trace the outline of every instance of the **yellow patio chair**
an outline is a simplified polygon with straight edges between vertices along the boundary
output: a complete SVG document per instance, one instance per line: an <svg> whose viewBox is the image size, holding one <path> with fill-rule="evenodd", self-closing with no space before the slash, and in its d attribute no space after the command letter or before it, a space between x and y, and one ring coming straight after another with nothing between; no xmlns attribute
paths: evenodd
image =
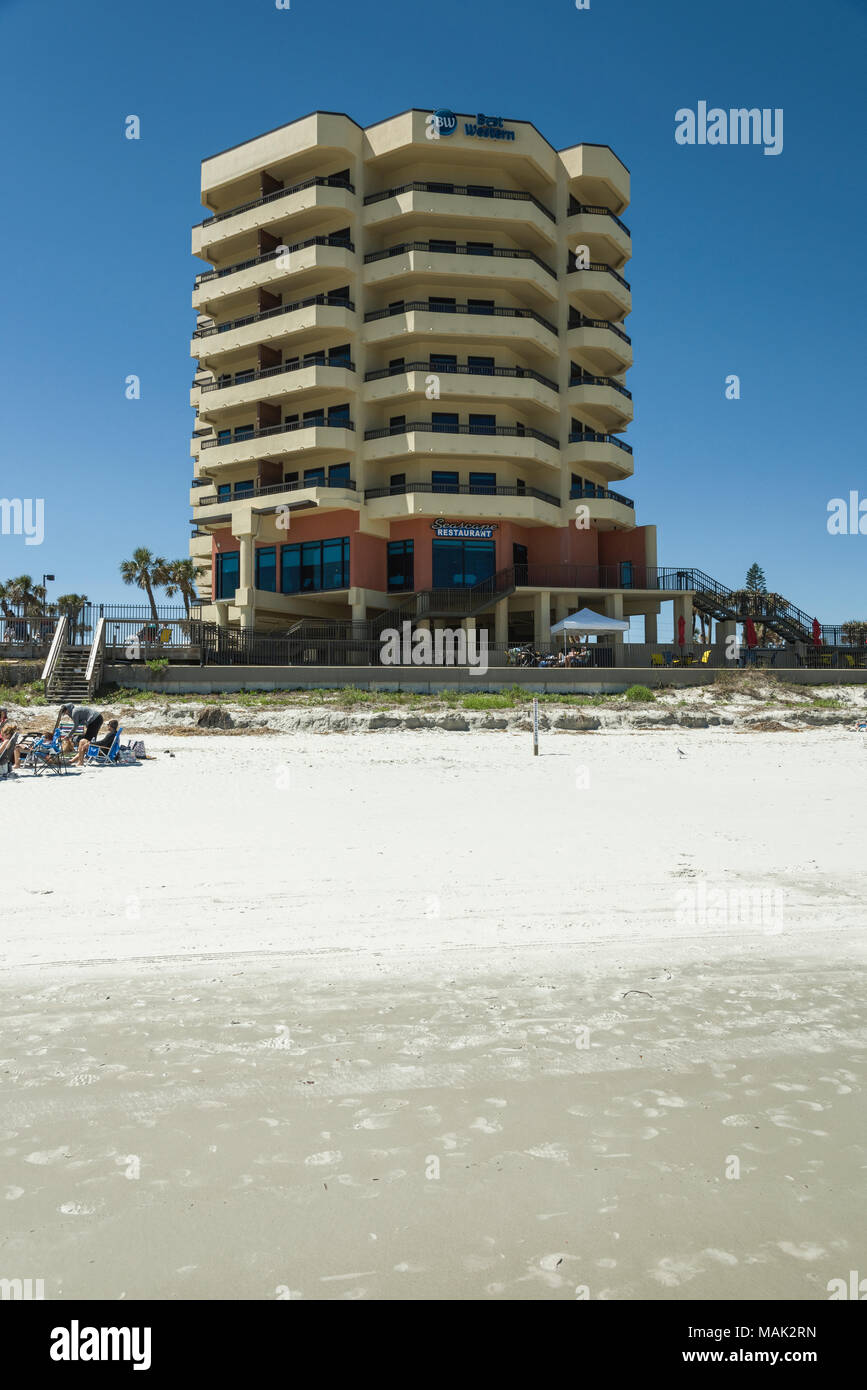
<svg viewBox="0 0 867 1390"><path fill-rule="evenodd" d="M664 659L661 653L656 652L651 655L651 665L654 667L660 667L664 665Z"/></svg>
<svg viewBox="0 0 867 1390"><path fill-rule="evenodd" d="M844 654L844 658L846 666L852 670L855 666L855 657L851 654Z"/></svg>
<svg viewBox="0 0 867 1390"><path fill-rule="evenodd" d="M706 665L708 664L712 649L708 649L703 652L701 659L701 663Z"/></svg>

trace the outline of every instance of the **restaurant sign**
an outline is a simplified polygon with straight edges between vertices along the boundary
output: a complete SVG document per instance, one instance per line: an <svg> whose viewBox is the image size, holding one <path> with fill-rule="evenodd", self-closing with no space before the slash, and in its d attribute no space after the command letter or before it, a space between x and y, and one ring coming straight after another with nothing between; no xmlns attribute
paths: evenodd
<svg viewBox="0 0 867 1390"><path fill-rule="evenodd" d="M437 537L444 538L477 539L490 539L497 528L497 524L450 523L443 518L439 518L430 524Z"/></svg>

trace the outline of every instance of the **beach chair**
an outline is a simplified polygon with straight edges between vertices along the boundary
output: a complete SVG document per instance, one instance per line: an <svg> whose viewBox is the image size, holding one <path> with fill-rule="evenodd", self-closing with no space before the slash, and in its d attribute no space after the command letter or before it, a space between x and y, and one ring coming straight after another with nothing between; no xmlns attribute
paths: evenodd
<svg viewBox="0 0 867 1390"><path fill-rule="evenodd" d="M62 737L58 728L48 740L42 735L31 747L24 761L24 766L32 768L34 775L39 775L47 768L57 774L66 774L68 770L69 758L62 745Z"/></svg>
<svg viewBox="0 0 867 1390"><path fill-rule="evenodd" d="M13 773L14 767L14 751L19 741L20 735L16 732L7 741L0 756L0 780L5 780Z"/></svg>
<svg viewBox="0 0 867 1390"><path fill-rule="evenodd" d="M651 665L654 667L662 667L664 664L664 659L662 653L655 652L651 654Z"/></svg>
<svg viewBox="0 0 867 1390"><path fill-rule="evenodd" d="M701 664L707 665L709 661L711 654L712 649L708 649L703 652L701 659Z"/></svg>
<svg viewBox="0 0 867 1390"><path fill-rule="evenodd" d="M846 666L850 669L854 669L855 665L855 659L853 655L849 654L844 654L844 658Z"/></svg>
<svg viewBox="0 0 867 1390"><path fill-rule="evenodd" d="M88 766L117 766L120 746L120 736L123 729L119 727L115 732L115 736L109 749L107 750L101 748L96 744L91 744L87 750L84 763Z"/></svg>

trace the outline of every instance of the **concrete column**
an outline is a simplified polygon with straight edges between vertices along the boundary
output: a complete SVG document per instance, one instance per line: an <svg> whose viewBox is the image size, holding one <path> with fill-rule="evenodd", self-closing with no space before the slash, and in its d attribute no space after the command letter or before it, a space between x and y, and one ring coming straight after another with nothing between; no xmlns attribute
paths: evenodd
<svg viewBox="0 0 867 1390"><path fill-rule="evenodd" d="M534 595L534 642L536 649L540 651L549 647L551 639L550 632L550 614L551 598L550 591L543 591Z"/></svg>
<svg viewBox="0 0 867 1390"><path fill-rule="evenodd" d="M623 610L623 593L617 592L610 595L606 598L606 616L619 620L623 620L624 615ZM624 634L620 632L611 635L613 643L616 647L621 647L623 643Z"/></svg>
<svg viewBox="0 0 867 1390"><path fill-rule="evenodd" d="M497 603L494 610L495 624L495 643L498 645L506 645L508 641L508 598L504 598Z"/></svg>
<svg viewBox="0 0 867 1390"><path fill-rule="evenodd" d="M645 642L649 644L656 644L658 640L657 633L657 613L645 613L644 617L645 631Z"/></svg>
<svg viewBox="0 0 867 1390"><path fill-rule="evenodd" d="M228 629L228 602L224 601L219 601L215 604L217 619L217 624L220 629L224 630Z"/></svg>
<svg viewBox="0 0 867 1390"><path fill-rule="evenodd" d="M239 589L247 588L252 589L254 585L254 546L252 533L242 533L236 537L239 542Z"/></svg>
<svg viewBox="0 0 867 1390"><path fill-rule="evenodd" d="M351 604L351 615L353 620L365 620L367 615L366 607L367 607L365 602Z"/></svg>
<svg viewBox="0 0 867 1390"><path fill-rule="evenodd" d="M692 640L694 619L692 594L684 593L676 597L673 601L673 639L676 646L678 637L678 620L682 615L685 625L685 643L689 644Z"/></svg>

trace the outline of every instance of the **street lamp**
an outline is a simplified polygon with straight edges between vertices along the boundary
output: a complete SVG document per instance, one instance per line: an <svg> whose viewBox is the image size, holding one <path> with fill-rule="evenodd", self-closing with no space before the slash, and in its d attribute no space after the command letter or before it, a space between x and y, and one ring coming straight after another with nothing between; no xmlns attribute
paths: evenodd
<svg viewBox="0 0 867 1390"><path fill-rule="evenodd" d="M42 578L43 596L43 616L45 616L47 601L46 582L55 582L55 576L52 574L43 574Z"/></svg>

